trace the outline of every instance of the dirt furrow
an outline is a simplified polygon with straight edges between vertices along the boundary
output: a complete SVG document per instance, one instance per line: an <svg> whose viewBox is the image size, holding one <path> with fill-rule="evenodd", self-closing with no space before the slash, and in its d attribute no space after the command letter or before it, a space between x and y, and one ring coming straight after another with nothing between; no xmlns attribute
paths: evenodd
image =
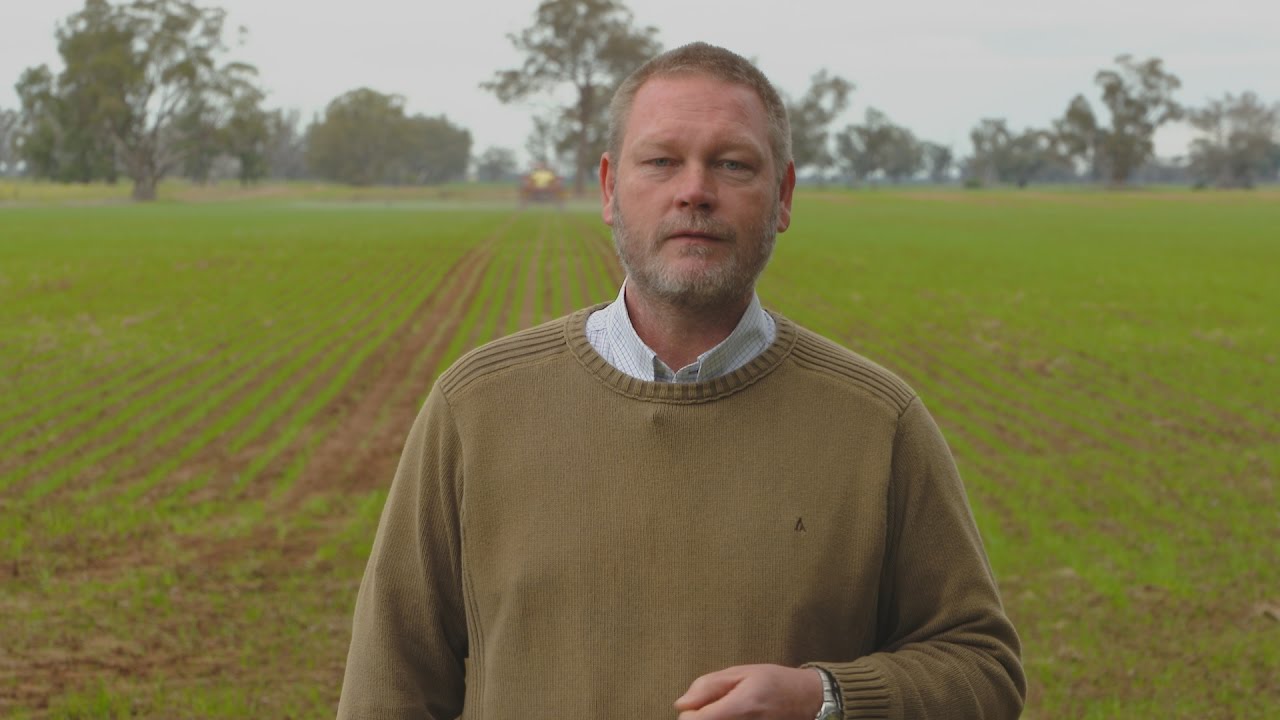
<svg viewBox="0 0 1280 720"><path fill-rule="evenodd" d="M175 366L172 361L158 364L135 377L141 381L130 388L100 388L98 392L86 394L84 400L65 410L61 416L78 416L92 410L92 416L59 427L57 420L36 426L22 437L10 442L29 446L27 450L10 454L8 458L0 459L0 476L18 471L38 458L46 458L50 448L61 439L68 440L90 433L100 423L117 419L122 413L136 412L185 386L202 370L213 368L222 373L232 382L244 372L252 372L254 365L261 362L262 347L244 345L245 337L235 343L223 340L193 359ZM285 333L264 334L260 339L263 347L292 347L308 336L316 333L316 328L298 324ZM92 452L95 445L73 440L80 443L72 458ZM293 299L299 302L311 297L319 290L313 287L309 292ZM40 469L41 476L56 471L56 467ZM352 277L349 271L341 282ZM235 358L227 351L235 349ZM345 313L350 314L353 310L346 308Z"/></svg>
<svg viewBox="0 0 1280 720"><path fill-rule="evenodd" d="M517 288L521 270L521 257L513 255L510 261L510 274L505 280L502 292L502 298L495 324L495 337L500 337L508 333L507 329L512 317L517 314ZM481 343L495 338L479 338Z"/></svg>
<svg viewBox="0 0 1280 720"><path fill-rule="evenodd" d="M529 255L525 288L525 296L521 307L519 324L521 329L528 328L541 321L541 312L538 307L538 280L540 276L543 250L547 233L546 223L541 223L538 228L536 239Z"/></svg>
<svg viewBox="0 0 1280 720"><path fill-rule="evenodd" d="M575 250L572 255L573 265L572 272L578 292L578 296L572 303L574 309L585 307L592 303L594 280L588 273L587 267L588 263L588 251L583 245L582 238L578 236L572 238L568 244Z"/></svg>
<svg viewBox="0 0 1280 720"><path fill-rule="evenodd" d="M560 315L561 311L563 290L562 269L564 258L561 239L556 228L550 226L550 218L546 224L546 251L539 271L542 290L540 300L542 312L537 322L544 322Z"/></svg>
<svg viewBox="0 0 1280 720"><path fill-rule="evenodd" d="M344 392L328 414L339 419L308 461L299 480L286 496L286 508L311 494L323 491L361 491L388 481L399 458L405 435L434 379L435 371L457 331L459 324L474 301L484 277L493 263L496 245L508 233L515 220L514 214L464 257L446 274L447 286L441 285L414 314L412 321L396 334L403 339L383 363L360 374L359 392Z"/></svg>
<svg viewBox="0 0 1280 720"><path fill-rule="evenodd" d="M561 269L562 298L560 307L561 311L556 315L563 315L581 308L584 289L579 283L578 262L581 249L567 224L562 220L557 226L557 235L560 245L563 262Z"/></svg>
<svg viewBox="0 0 1280 720"><path fill-rule="evenodd" d="M195 426L187 429L161 447L147 446L134 442L106 452L73 478L75 483L61 487L61 491L90 486L102 478L118 472L122 475L113 484L113 489L122 489L151 467L176 453L205 427L232 411L246 398L251 396L296 357L296 343L306 347L320 338L325 346L316 350L317 356L323 357L387 305L411 284L406 281L379 294L374 301L374 307L362 316L359 306L349 306L333 326L302 328L270 343L276 350L262 358L253 352L239 352L239 361L219 369L221 380L209 391L216 395L220 388L233 387L226 397L216 399L216 406L206 410ZM105 435L94 439L25 480L21 485L28 486L63 470L71 464L89 457L115 436ZM176 406L164 409L158 417L154 412L138 416L134 421L134 428L139 422L163 428L162 421L182 423L198 406L202 396L198 395ZM176 377L170 384L158 388L146 404L132 406L131 411L138 412L161 401L175 387L179 393L192 381ZM347 333L333 333L333 327L351 327ZM223 433L222 437L231 437L236 430L233 426ZM238 427L252 421L251 417L238 422Z"/></svg>
<svg viewBox="0 0 1280 720"><path fill-rule="evenodd" d="M171 480L170 485L209 472L213 474L212 481L194 493L188 502L196 503L230 494L241 496L262 496L270 485L281 476L297 454L320 439L315 436L329 420L341 417L343 407L353 402L352 396L362 392L374 367L386 357L386 350L381 348L374 352L355 373L334 399L300 429L299 433L282 452L275 453L257 473L252 487L237 489L241 476L271 453L278 436L294 422L294 418L320 396L339 374L342 364L335 362L322 371L292 403L292 408L248 443L234 450L227 446L227 440L212 444L180 469ZM455 281L451 276L465 270L471 261L472 250L455 261L410 315L407 321L388 336L383 348L393 345L408 332L415 319L431 309ZM366 316L369 321L381 316L390 308L404 302L406 293L422 284L422 274L409 270L400 286ZM240 431L224 433L223 438L239 437ZM371 339L377 330L370 330L359 335ZM164 487L155 489L152 494L164 495ZM316 357L326 357L333 353L327 350ZM363 323L355 323L352 328L358 331ZM246 418L243 425L253 418Z"/></svg>
<svg viewBox="0 0 1280 720"><path fill-rule="evenodd" d="M1083 352L1073 354L1093 368L1103 377L1125 377L1127 389L1144 398L1148 397L1165 402L1170 398L1185 398L1194 411L1182 418L1166 418L1164 429L1192 438L1202 440L1208 435L1244 445L1280 442L1280 425L1260 423L1220 404L1193 385L1172 385L1151 372L1135 374L1116 367L1102 358ZM1148 406L1142 403L1133 405L1135 409Z"/></svg>
<svg viewBox="0 0 1280 720"><path fill-rule="evenodd" d="M421 401L434 378L423 372L412 378L410 372L425 349L431 354L424 367L435 368L456 332L462 318L478 292L482 279L493 260L495 243L491 240L471 251L450 275L455 281L423 305L406 337L374 377L366 378L367 387L360 393L346 393L327 413L340 419L307 463L301 477L288 494L285 506L292 507L311 494L324 491L361 492L388 482L398 461L408 429L419 410ZM367 437L368 429L378 427L375 437ZM348 474L343 472L344 466L353 468ZM388 407L392 410L379 422ZM406 378L410 378L408 388L403 385Z"/></svg>
<svg viewBox="0 0 1280 720"><path fill-rule="evenodd" d="M609 264L600 252L600 244L596 233L586 230L581 223L575 222L572 227L576 235L574 242L579 250L576 254L583 306L606 300L616 293L616 287L611 289L607 286L613 281L609 276Z"/></svg>
<svg viewBox="0 0 1280 720"><path fill-rule="evenodd" d="M491 267L487 268L478 283L477 296L474 301L478 307L469 304L462 309L462 316L473 315L474 319L469 329L463 350L464 352L477 347L487 340L486 329L489 318L500 310L503 297L509 290L502 285L503 280L497 276L505 269L497 262ZM496 283L496 287L491 287L481 301L479 297L485 282L485 278L492 273L491 283Z"/></svg>
<svg viewBox="0 0 1280 720"><path fill-rule="evenodd" d="M581 235L588 240L587 246L592 249L603 262L612 286L615 289L621 286L625 274L618 259L611 237L607 232L603 232L597 227L586 224L581 218L573 217L571 220Z"/></svg>
<svg viewBox="0 0 1280 720"><path fill-rule="evenodd" d="M219 341L206 349L189 353L190 358L179 367L173 364L181 361L175 356L130 373L118 371L88 376L80 375L68 384L73 386L53 397L45 397L39 405L32 404L11 420L4 421L4 425L12 427L17 423L24 423L28 431L75 433L78 427L63 431L57 425L61 418L101 406L109 398L113 404L126 406L135 398L151 394L173 379L187 377L193 370L218 360L228 348L243 348L246 338L238 337L233 344L230 340ZM314 301L316 296L331 286L326 283L310 285L299 290L294 290L277 299L278 312L287 315L291 309ZM33 427L29 420L44 410L57 407L58 411L52 420ZM355 272L348 270L335 280L340 284L346 284ZM0 427L0 437L8 443L10 432ZM225 308L224 312L231 313L239 308ZM151 375L157 375L154 380L146 380ZM129 384L146 382L138 387ZM271 336L278 340L278 333Z"/></svg>

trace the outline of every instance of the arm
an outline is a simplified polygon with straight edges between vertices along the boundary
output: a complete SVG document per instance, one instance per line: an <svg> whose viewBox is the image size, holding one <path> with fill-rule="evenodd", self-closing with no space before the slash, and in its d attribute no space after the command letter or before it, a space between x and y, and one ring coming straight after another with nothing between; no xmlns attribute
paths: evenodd
<svg viewBox="0 0 1280 720"><path fill-rule="evenodd" d="M886 552L878 601L878 652L848 663L813 663L830 671L841 688L846 718L1014 718L1020 714L1027 687L1019 660L1020 644L1014 628L1006 616L951 453L931 416L917 397L900 416L894 444Z"/></svg>
<svg viewBox="0 0 1280 720"><path fill-rule="evenodd" d="M462 713L464 687L464 659L467 653L467 632L461 580L459 515L462 467L461 450L449 405L437 388L432 390L409 436L380 520L379 526L356 602L351 642L338 712L339 719L428 717L434 720L453 719Z"/></svg>

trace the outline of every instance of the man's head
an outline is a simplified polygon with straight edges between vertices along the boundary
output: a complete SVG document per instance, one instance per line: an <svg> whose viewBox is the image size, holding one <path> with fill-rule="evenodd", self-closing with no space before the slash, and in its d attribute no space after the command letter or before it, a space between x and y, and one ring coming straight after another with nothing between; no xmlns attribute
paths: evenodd
<svg viewBox="0 0 1280 720"><path fill-rule="evenodd" d="M619 253L633 288L646 298L684 307L728 307L745 303L770 256L776 234L789 226L794 177L785 107L765 77L747 61L723 49L697 43L665 54L645 64L623 83L611 106L610 147L600 163L604 221L612 226Z"/></svg>
<svg viewBox="0 0 1280 720"><path fill-rule="evenodd" d="M749 61L726 49L700 42L695 42L663 53L651 59L634 71L618 87L609 106L609 120L606 151L614 158L618 157L636 93L650 78L702 75L727 83L748 87L756 94L766 111L769 127L769 142L772 152L777 179L780 183L792 158L791 132L786 107L779 94L764 74Z"/></svg>

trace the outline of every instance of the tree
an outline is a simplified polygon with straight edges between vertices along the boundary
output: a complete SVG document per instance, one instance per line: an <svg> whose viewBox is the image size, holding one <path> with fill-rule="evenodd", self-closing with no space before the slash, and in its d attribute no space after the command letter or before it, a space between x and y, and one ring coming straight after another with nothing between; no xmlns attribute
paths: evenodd
<svg viewBox="0 0 1280 720"><path fill-rule="evenodd" d="M136 0L118 7L103 0L87 0L83 9L69 17L56 31L59 52L66 67L56 80L41 86L41 67L24 73L30 91L47 90L46 112L28 118L33 126L27 128L28 153L39 157L38 170L53 168L63 176L91 176L109 148L111 169L122 163L134 183L133 197L138 200L154 200L157 182L180 163L187 134L208 109L225 103L241 88L250 84L255 72L251 66L235 62L219 64L227 48L222 41L224 10L200 7L190 0Z"/></svg>
<svg viewBox="0 0 1280 720"><path fill-rule="evenodd" d="M336 98L326 108L324 119L312 125L307 132L307 160L311 169L322 177L355 185L437 183L462 177L465 173L470 154L471 137L468 131L452 124L444 117L405 116L402 97L395 95L386 95L367 88L359 88Z"/></svg>
<svg viewBox="0 0 1280 720"><path fill-rule="evenodd" d="M103 125L91 99L86 99L83 91L73 88L59 95L57 80L46 65L25 70L15 87L20 98L22 107L16 141L19 155L32 176L64 182L88 182L101 179L116 180L116 158L112 141L105 135Z"/></svg>
<svg viewBox="0 0 1280 720"><path fill-rule="evenodd" d="M580 138L574 108L564 108L556 107L532 117L532 128L526 138L524 147L533 164L544 166L558 173L567 164L572 167L576 162ZM587 144L587 157L598 158L607 148L607 115L601 115L600 121L588 129Z"/></svg>
<svg viewBox="0 0 1280 720"><path fill-rule="evenodd" d="M499 71L481 87L494 93L504 104L518 101L568 85L576 95L574 102L561 110L570 119L568 136L574 148L575 192L580 195L585 192L585 180L598 162L604 141L607 118L606 111L613 89L636 67L659 51L656 27L635 27L631 12L618 0L542 0L535 12L533 24L520 33L508 35L512 45L526 57L520 68Z"/></svg>
<svg viewBox="0 0 1280 720"><path fill-rule="evenodd" d="M1252 187L1258 180L1275 178L1280 166L1280 105L1269 106L1263 103L1254 92L1245 92L1239 98L1229 93L1222 99L1210 101L1205 107L1188 112L1189 122L1203 134L1192 142L1190 155L1191 169L1198 184L1225 187Z"/></svg>
<svg viewBox="0 0 1280 720"><path fill-rule="evenodd" d="M217 104L204 97L197 97L179 113L175 122L175 145L181 160L184 176L200 182L210 181L215 164L228 158L234 159L238 168L237 176L243 185L266 176L267 168L265 154L268 134L267 114L260 105L265 96L261 90L251 84L239 84L225 89L225 97Z"/></svg>
<svg viewBox="0 0 1280 720"><path fill-rule="evenodd" d="M911 131L895 124L882 112L874 108L868 108L862 125L850 125L836 135L836 158L845 175L857 182L863 182L878 171L895 183L916 174L923 167L924 157L922 146Z"/></svg>
<svg viewBox="0 0 1280 720"><path fill-rule="evenodd" d="M18 166L18 159L16 143L16 139L20 125L20 115L16 110L0 109L0 176L15 174Z"/></svg>
<svg viewBox="0 0 1280 720"><path fill-rule="evenodd" d="M970 136L973 152L966 164L965 172L968 182L979 185L991 185L1000 181L1008 164L1007 157L1012 140L1012 134L1003 118L984 118L970 131Z"/></svg>
<svg viewBox="0 0 1280 720"><path fill-rule="evenodd" d="M1061 153L1067 162L1078 162L1084 169L1088 177L1093 180L1099 179L1104 171L1104 162L1098 151L1101 133L1097 119L1090 104L1083 95L1076 95L1069 104L1062 118L1054 121L1052 130Z"/></svg>
<svg viewBox="0 0 1280 720"><path fill-rule="evenodd" d="M300 116L298 110L273 110L266 114L267 140L264 151L268 177L283 179L298 179L307 176L306 145L304 133L299 130Z"/></svg>
<svg viewBox="0 0 1280 720"><path fill-rule="evenodd" d="M533 116L532 121L532 128L526 137L524 147L532 162L536 164L551 166L556 152L555 130L552 118L547 116Z"/></svg>
<svg viewBox="0 0 1280 720"><path fill-rule="evenodd" d="M20 127L16 140L18 157L25 164L28 174L38 178L59 178L60 131L61 121L60 104L54 91L54 78L47 66L41 65L24 71L15 87L21 102Z"/></svg>
<svg viewBox="0 0 1280 720"><path fill-rule="evenodd" d="M110 131L111 121L120 114L119 106L106 94L101 79L113 77L121 49L127 47L130 39L126 31L110 22L111 7L103 0L88 0L80 13L72 16L56 32L59 54L67 65L55 83L50 83L52 123L56 124L57 180L87 182L99 179L115 180L117 176L118 149Z"/></svg>
<svg viewBox="0 0 1280 720"><path fill-rule="evenodd" d="M880 150L884 137L883 133L889 124L887 116L874 108L867 108L865 115L865 122L861 125L848 125L835 136L836 155L835 160L845 175L852 182L862 183L881 167Z"/></svg>
<svg viewBox="0 0 1280 720"><path fill-rule="evenodd" d="M788 104L788 114L792 135L792 154L797 169L807 167L815 169L820 175L835 162L830 146L828 128L835 118L847 108L850 95L856 86L839 76L830 74L824 69L812 76L810 88L798 102Z"/></svg>
<svg viewBox="0 0 1280 720"><path fill-rule="evenodd" d="M269 115L261 106L264 95L255 88L248 87L236 96L230 104L230 114L221 130L221 150L237 160L239 181L243 185L248 185L267 176L270 169L268 156L271 128Z"/></svg>
<svg viewBox="0 0 1280 720"><path fill-rule="evenodd" d="M406 180L411 183L426 184L436 184L464 178L470 158L472 140L470 132L449 122L446 116L429 117L416 115L405 119L404 134L406 139L403 159Z"/></svg>
<svg viewBox="0 0 1280 720"><path fill-rule="evenodd" d="M222 127L222 108L214 105L202 97L192 99L174 118L173 151L180 157L181 175L197 182L204 183L210 181L215 161L223 150Z"/></svg>
<svg viewBox="0 0 1280 720"><path fill-rule="evenodd" d="M1001 180L1015 184L1020 188L1026 187L1032 180L1041 179L1054 167L1063 163L1058 152L1054 134L1050 131L1028 128L1018 135L1012 137L1008 148L1002 157L1004 164L999 170Z"/></svg>
<svg viewBox="0 0 1280 720"><path fill-rule="evenodd" d="M950 170L954 162L954 154L950 147L931 142L925 142L922 146L925 167L931 182L940 184L947 182Z"/></svg>
<svg viewBox="0 0 1280 720"><path fill-rule="evenodd" d="M488 147L476 160L476 173L477 179L483 182L499 182L510 178L517 173L517 162L515 153L508 148L496 147Z"/></svg>
<svg viewBox="0 0 1280 720"><path fill-rule="evenodd" d="M307 161L311 170L321 177L355 185L368 185L387 181L401 151L399 143L404 121L403 98L396 95L385 95L366 87L348 92L331 101L325 110L324 119L309 128L307 140Z"/></svg>
<svg viewBox="0 0 1280 720"><path fill-rule="evenodd" d="M1005 120L988 118L983 120L969 133L974 150L965 170L968 181L973 184L986 185L998 182L1011 183L1021 188L1033 181L1061 177L1068 162L1061 153L1056 133L1052 131L1030 128L1016 134L1008 128Z"/></svg>
<svg viewBox="0 0 1280 720"><path fill-rule="evenodd" d="M1153 138L1156 129L1163 123L1181 118L1182 108L1173 99L1173 94L1180 86L1180 80L1163 69L1161 60L1155 57L1138 63L1130 55L1121 55L1116 60L1119 70L1102 70L1096 74L1095 81L1103 90L1103 102L1111 113L1110 126L1100 129L1097 146L1106 159L1109 178L1113 185L1123 185L1134 171L1154 154Z"/></svg>
<svg viewBox="0 0 1280 720"><path fill-rule="evenodd" d="M924 155L922 146L910 130L901 126L894 125L889 129L882 153L881 166L886 176L893 182L897 183L910 178L924 168Z"/></svg>

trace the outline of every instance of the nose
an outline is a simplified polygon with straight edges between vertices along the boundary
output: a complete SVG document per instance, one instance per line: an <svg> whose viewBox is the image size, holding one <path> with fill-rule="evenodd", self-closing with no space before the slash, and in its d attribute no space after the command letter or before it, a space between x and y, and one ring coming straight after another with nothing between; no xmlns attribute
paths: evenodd
<svg viewBox="0 0 1280 720"><path fill-rule="evenodd" d="M678 209L688 212L709 212L715 208L716 198L713 178L707 168L691 163L685 166L684 170L677 179L678 185L675 197Z"/></svg>

